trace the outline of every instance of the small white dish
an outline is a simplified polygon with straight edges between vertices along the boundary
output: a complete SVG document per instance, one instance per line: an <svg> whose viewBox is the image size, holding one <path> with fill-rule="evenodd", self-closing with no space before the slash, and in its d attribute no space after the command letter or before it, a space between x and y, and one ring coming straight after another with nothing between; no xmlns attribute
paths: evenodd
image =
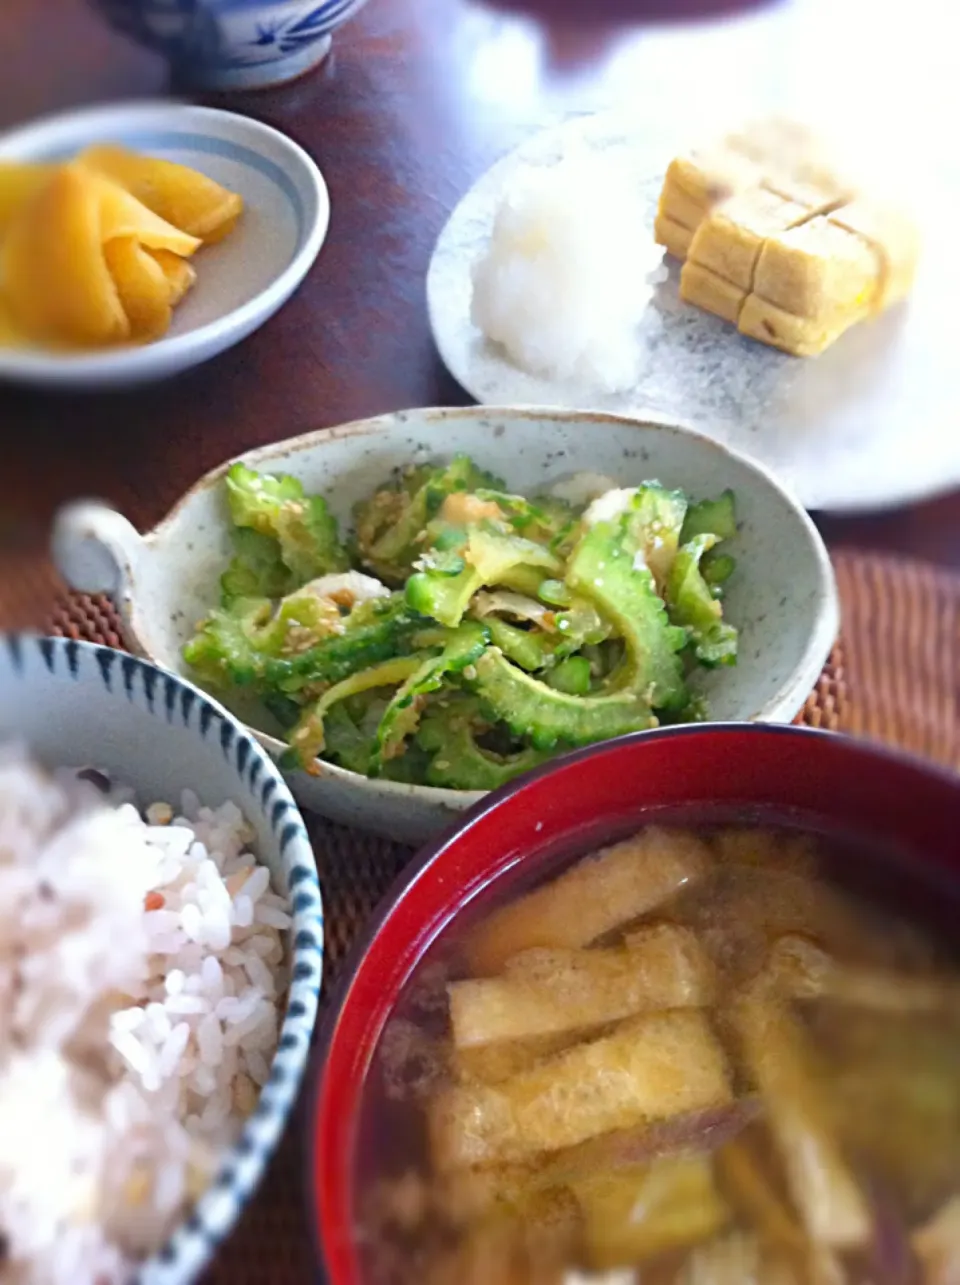
<svg viewBox="0 0 960 1285"><path fill-rule="evenodd" d="M465 453L522 493L533 493L577 472L599 472L628 486L653 478L697 496L715 495L729 486L736 492L739 532L735 553L738 569L725 598L725 611L742 632L738 666L703 673L699 683L715 720L789 722L801 710L827 659L838 631L838 598L830 560L819 534L801 507L761 467L703 436L668 424L583 412L472 407L404 411L298 437L254 451L241 458L255 470L291 473L310 491L324 493L343 530L350 530L352 506L403 466ZM54 526L52 555L63 577L76 590L111 593L121 614L130 647L166 668L186 674L181 650L219 596L219 578L233 551L223 481L229 463L202 477L154 530L142 537L125 517L100 502L78 502L61 511ZM290 787L303 804L341 823L417 843L448 825L481 796L477 793L370 779L324 761L319 774L293 773ZM276 757L285 747L275 735L253 728L258 740Z"/></svg>
<svg viewBox="0 0 960 1285"><path fill-rule="evenodd" d="M169 334L149 344L67 355L0 347L0 379L43 387L102 388L125 386L166 378L212 358L250 335L287 301L315 261L326 236L330 209L326 184L317 166L299 145L267 125L230 112L174 103L119 103L51 117L0 136L0 160L53 161L66 159L92 144L109 142L194 167L243 196L246 210L232 233L221 243L197 251L197 283L176 310Z"/></svg>
<svg viewBox="0 0 960 1285"><path fill-rule="evenodd" d="M501 349L489 343L471 320L472 267L487 250L498 204L530 171L556 165L579 150L611 157L621 175L632 175L649 212L646 233L652 240L656 206L668 160L692 142L669 123L608 112L575 118L539 134L492 167L461 200L440 235L428 270L427 295L431 327L440 356L453 376L479 403L587 408L640 417L653 413L687 425L757 459L788 484L807 509L845 513L911 503L960 485L960 436L956 422L952 301L960 292L960 267L950 215L958 200L957 176L942 157L927 167L916 204L924 241L919 273L909 300L877 320L854 327L818 359L796 359L742 336L729 324L679 299L679 264L667 257L669 277L658 285L636 333L644 358L637 385L613 396L582 384L535 377L516 367Z"/></svg>

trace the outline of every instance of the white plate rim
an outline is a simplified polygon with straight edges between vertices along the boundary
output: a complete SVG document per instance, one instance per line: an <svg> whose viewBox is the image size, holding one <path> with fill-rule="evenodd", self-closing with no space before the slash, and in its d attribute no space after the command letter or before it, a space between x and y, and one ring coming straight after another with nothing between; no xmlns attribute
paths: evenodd
<svg viewBox="0 0 960 1285"><path fill-rule="evenodd" d="M205 360L207 346L214 342L217 353L248 333L279 308L294 291L317 258L326 238L330 217L329 192L321 170L301 145L279 130L260 121L222 109L158 100L110 103L46 116L0 135L0 159L27 159L36 149L62 136L82 135L102 123L106 128L122 114L125 126L176 128L193 124L197 132L222 137L224 128L253 142L266 139L285 156L290 170L298 170L314 199L315 209L306 209L299 246L289 264L272 282L240 306L183 334L165 337L142 346L91 353L53 355L16 349L0 351L0 377L13 381L73 386L118 380L136 380L167 369L178 370ZM199 354L196 363L189 359L194 351Z"/></svg>

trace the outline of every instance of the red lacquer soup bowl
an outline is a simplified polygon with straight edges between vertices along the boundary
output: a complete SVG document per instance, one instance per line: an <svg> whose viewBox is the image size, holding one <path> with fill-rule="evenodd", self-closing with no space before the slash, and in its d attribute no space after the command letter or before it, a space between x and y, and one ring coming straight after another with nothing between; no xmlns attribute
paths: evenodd
<svg viewBox="0 0 960 1285"><path fill-rule="evenodd" d="M924 915L943 915L939 928L955 923L960 885L960 777L838 734L782 726L714 724L642 733L573 753L485 798L452 833L416 856L382 902L363 940L357 945L331 1000L322 1036L309 1156L312 1209L317 1245L330 1285L364 1285L363 1263L355 1229L370 1136L363 1124L377 1043L419 962L453 920L468 919L488 897L533 882L565 860L625 836L650 819L692 826L713 820L776 821L823 832L837 851L865 864L868 886L909 914L912 901ZM391 1141L374 1136L374 1149Z"/></svg>

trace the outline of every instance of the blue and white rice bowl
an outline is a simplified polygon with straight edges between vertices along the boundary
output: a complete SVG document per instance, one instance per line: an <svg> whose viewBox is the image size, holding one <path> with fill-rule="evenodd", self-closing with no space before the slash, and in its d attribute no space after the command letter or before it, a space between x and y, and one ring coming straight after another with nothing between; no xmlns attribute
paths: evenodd
<svg viewBox="0 0 960 1285"><path fill-rule="evenodd" d="M297 807L267 754L222 707L183 680L123 652L63 639L0 635L0 1123L0 1223L12 1266L27 1265L29 1279L57 1284L180 1285L196 1278L235 1221L281 1136L305 1069L320 991L323 953L322 901L313 853Z"/></svg>
<svg viewBox="0 0 960 1285"><path fill-rule="evenodd" d="M261 88L295 79L320 64L329 52L332 34L362 8L366 0L90 0L115 28L165 57L179 80L207 89L234 90Z"/></svg>

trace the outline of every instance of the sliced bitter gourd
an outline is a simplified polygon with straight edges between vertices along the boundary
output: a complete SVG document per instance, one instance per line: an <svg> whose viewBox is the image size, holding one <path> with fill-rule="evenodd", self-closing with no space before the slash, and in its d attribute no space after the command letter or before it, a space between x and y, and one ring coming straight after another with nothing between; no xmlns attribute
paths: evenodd
<svg viewBox="0 0 960 1285"><path fill-rule="evenodd" d="M491 642L496 646L513 662L528 672L534 672L551 667L555 661L555 648L550 638L541 631L520 629L492 615L485 620L489 633Z"/></svg>
<svg viewBox="0 0 960 1285"><path fill-rule="evenodd" d="M338 703L362 692L385 687L393 687L403 683L418 670L422 662L422 656L415 655L389 660L362 670L331 686L304 712L289 738L290 750L284 757L285 765L301 767L308 771L325 747L325 719L329 710Z"/></svg>
<svg viewBox="0 0 960 1285"><path fill-rule="evenodd" d="M388 702L379 692L373 691L362 695L372 697L367 709L355 714L351 708L353 701L348 699L329 708L324 718L324 757L347 769L364 775L368 773L376 729Z"/></svg>
<svg viewBox="0 0 960 1285"><path fill-rule="evenodd" d="M635 555L639 553L652 573L657 587L661 593L680 542L680 535L687 511L687 499L682 491L666 489L656 482L649 482L638 488L627 510L626 525L628 542Z"/></svg>
<svg viewBox="0 0 960 1285"><path fill-rule="evenodd" d="M416 737L418 747L431 756L426 772L427 784L441 788L468 790L492 790L541 764L548 756L530 747L510 754L499 754L483 747L477 742L477 734L487 728L477 701L466 694L452 694L437 701L426 710Z"/></svg>
<svg viewBox="0 0 960 1285"><path fill-rule="evenodd" d="M501 480L478 468L466 455L457 455L448 465L436 467L421 466L404 474L395 485L382 488L367 500L356 506L354 511L359 549L364 563L389 583L403 583L423 549L417 538L436 515L448 495L484 487L503 489Z"/></svg>
<svg viewBox="0 0 960 1285"><path fill-rule="evenodd" d="M585 656L573 655L560 662L555 669L548 673L546 680L549 685L559 691L576 696L583 696L589 693L591 686L591 668L589 660Z"/></svg>
<svg viewBox="0 0 960 1285"><path fill-rule="evenodd" d="M728 489L715 499L705 499L691 505L687 510L680 536L681 543L686 544L697 536L709 534L715 536L717 540L732 540L737 534L735 499L734 492Z"/></svg>
<svg viewBox="0 0 960 1285"><path fill-rule="evenodd" d="M684 631L671 626L645 558L632 550L627 527L629 513L610 521L600 521L586 527L573 551L567 568L566 583L576 592L589 599L614 626L627 648L621 675L613 674L611 683L641 694L652 708L676 708L685 703L687 696L679 651L687 640Z"/></svg>
<svg viewBox="0 0 960 1285"><path fill-rule="evenodd" d="M419 666L411 672L388 705L377 730L370 768L372 775L381 775L386 763L402 754L407 738L415 732L426 697L441 687L447 677L458 674L480 658L490 637L486 627L476 622L465 622L451 632L441 654L423 659Z"/></svg>
<svg viewBox="0 0 960 1285"><path fill-rule="evenodd" d="M248 527L234 527L232 533L235 552L229 565L220 580L222 607L229 608L236 599L251 598L281 598L296 587L296 578L282 560L278 540Z"/></svg>
<svg viewBox="0 0 960 1285"><path fill-rule="evenodd" d="M576 525L577 511L564 501L553 497L537 497L531 500L500 491L478 490L476 494L479 500L497 504L506 520L515 531L555 551L561 548Z"/></svg>
<svg viewBox="0 0 960 1285"><path fill-rule="evenodd" d="M321 642L299 655L283 658L268 658L264 664L264 678L267 683L288 695L342 680L354 672L400 655L408 655L413 648L413 639L426 623L407 607L402 594L395 594L388 598L375 600L356 607L344 621L344 631Z"/></svg>
<svg viewBox="0 0 960 1285"><path fill-rule="evenodd" d="M550 750L562 745L577 746L658 725L645 694L631 689L608 691L585 697L559 691L531 676L509 662L498 649L488 648L474 667L474 677L464 674L464 683L477 694L484 712L495 722L504 721L516 737L526 737L537 750Z"/></svg>
<svg viewBox="0 0 960 1285"><path fill-rule="evenodd" d="M679 625L688 630L696 658L705 666L732 665L737 661L738 631L723 620L721 603L715 596L700 571L700 559L717 543L713 534L701 534L682 546L674 562L666 587L666 598L671 618Z"/></svg>
<svg viewBox="0 0 960 1285"><path fill-rule="evenodd" d="M211 612L193 637L183 648L183 658L193 671L198 681L220 692L232 686L258 688L264 679L267 657L252 640L256 630L269 622L273 607L269 599L236 599L229 609L218 609Z"/></svg>
<svg viewBox="0 0 960 1285"><path fill-rule="evenodd" d="M260 474L237 462L228 471L226 481L228 501L235 526L250 529L277 540L282 560L300 584L329 572L348 570L349 558L339 539L337 524L322 496L308 496L299 480L283 475Z"/></svg>
<svg viewBox="0 0 960 1285"><path fill-rule="evenodd" d="M424 568L409 577L406 587L406 601L411 609L452 628L459 624L474 593L484 586L498 584L511 569L519 566L539 568L554 575L562 570L562 564L546 548L513 533L496 530L485 524L467 526L465 543L459 552L464 567L451 573L447 566L437 564L428 551L424 559ZM443 550L448 556L453 551Z"/></svg>

